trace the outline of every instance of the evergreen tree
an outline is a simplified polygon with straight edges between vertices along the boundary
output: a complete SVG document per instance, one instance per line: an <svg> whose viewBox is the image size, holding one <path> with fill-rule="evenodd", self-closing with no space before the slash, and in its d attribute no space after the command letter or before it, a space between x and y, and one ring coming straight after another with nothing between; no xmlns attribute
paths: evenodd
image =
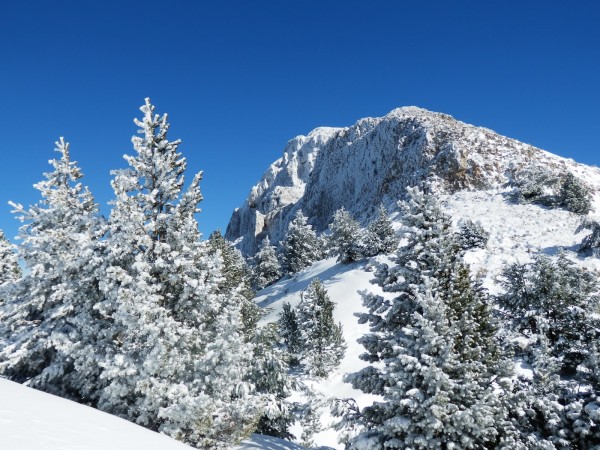
<svg viewBox="0 0 600 450"><path fill-rule="evenodd" d="M367 256L374 256L380 254L385 254L393 252L397 248L399 241L393 228L392 223L383 204L380 204L377 217L368 225L364 247L365 247L364 252Z"/></svg>
<svg viewBox="0 0 600 450"><path fill-rule="evenodd" d="M218 284L218 289L221 294L230 296L241 304L241 308L243 331L247 341L253 339L260 312L258 307L253 300L255 293L251 286L251 271L239 250L233 247L229 244L218 230L209 235L209 254L214 255L218 253L222 259L222 280Z"/></svg>
<svg viewBox="0 0 600 450"><path fill-rule="evenodd" d="M257 330L253 341L254 347L252 369L248 379L254 384L256 391L265 395L266 401L266 406L263 414L260 418L255 433L273 436L283 439L289 439L293 437L290 433L289 428L293 422L292 409L287 398L290 394L292 387L292 381L287 372L288 367L285 355L278 346L277 324L268 324L264 328Z"/></svg>
<svg viewBox="0 0 600 450"><path fill-rule="evenodd" d="M590 253L598 258L600 255L600 223L595 220L585 219L577 229L576 232L580 232L587 229L591 231L590 235L585 236L577 251L581 253Z"/></svg>
<svg viewBox="0 0 600 450"><path fill-rule="evenodd" d="M528 439L535 435L559 448L588 449L600 442L600 429L595 411L599 408L598 398L600 394L594 380L598 373L597 358L600 324L598 317L599 299L597 295L598 282L593 274L576 266L561 254L556 261L542 255L536 257L531 264L509 266L504 273L504 284L507 292L498 299L509 322L510 331L516 336L526 338L528 343L523 356L533 367L533 379L521 384L523 408L529 411L528 415L516 419L520 431Z"/></svg>
<svg viewBox="0 0 600 450"><path fill-rule="evenodd" d="M451 230L451 222L441 211L434 198L414 188L409 190L409 198L404 207L403 223L407 233L407 244L398 250L395 267L390 269L382 265L377 272L377 280L384 290L398 294L392 301L373 294L365 294L365 305L370 312L359 315L361 322L370 322L372 332L359 340L368 351L360 357L374 364L348 377L353 386L369 393L383 396L383 400L364 409L359 420L363 430L349 442L352 449L410 448L414 449L477 448L492 447L500 441L506 413L501 396L506 388L504 379L510 374L510 364L495 343L497 332L484 292L470 280L468 269L460 260L460 252Z"/></svg>
<svg viewBox="0 0 600 450"><path fill-rule="evenodd" d="M486 245L489 239L490 234L478 223L468 220L459 222L459 229L457 235L457 240L459 247L463 250L468 250L476 248L485 248Z"/></svg>
<svg viewBox="0 0 600 450"><path fill-rule="evenodd" d="M358 260L362 258L362 233L359 225L352 217L349 212L342 207L333 214L333 221L330 226L331 233L330 238L331 246L334 254L338 255L338 261L344 264L350 263Z"/></svg>
<svg viewBox="0 0 600 450"><path fill-rule="evenodd" d="M285 272L290 274L294 274L309 266L314 262L322 258L323 254L319 239L304 215L300 209L289 225L285 239L281 242L282 265Z"/></svg>
<svg viewBox="0 0 600 450"><path fill-rule="evenodd" d="M278 331L279 335L283 341L284 346L289 356L291 365L296 365L299 361L301 349L301 338L297 314L295 309L288 303L284 301L282 310L278 322Z"/></svg>
<svg viewBox="0 0 600 450"><path fill-rule="evenodd" d="M271 245L268 235L261 243L260 248L255 257L256 265L254 269L254 286L259 290L264 288L275 282L281 278L281 267L277 257L275 247Z"/></svg>
<svg viewBox="0 0 600 450"><path fill-rule="evenodd" d="M45 174L46 180L33 185L41 194L41 201L27 209L19 204L11 203L19 219L24 222L19 231L20 246L18 256L27 266L26 274L17 281L5 285L3 289L7 300L0 329L6 343L0 353L0 373L9 379L71 399L88 402L93 385L98 382L99 368L95 360L95 340L102 326L94 307L99 300L96 273L101 261L98 248L103 226L91 193L79 182L83 175L77 164L70 159L69 145L61 138L56 144L60 158L50 161L54 171Z"/></svg>
<svg viewBox="0 0 600 450"><path fill-rule="evenodd" d="M112 324L103 333L103 388L97 394L99 408L202 448L226 448L252 431L259 415L257 400L245 382L253 347L245 343L241 325L241 303L222 291L224 261L219 252L212 252L208 244L201 242L195 215L202 197L199 187L201 174L196 175L186 191L182 193L186 161L178 151L179 141L169 141L167 116L154 115L154 106L146 99L141 120L135 120L141 136L132 138L136 156L124 156L131 168L113 172L115 177L112 183L115 194L106 243L108 251L101 288L106 298L97 308Z"/></svg>
<svg viewBox="0 0 600 450"><path fill-rule="evenodd" d="M559 197L560 205L569 211L579 214L584 215L588 214L591 209L591 203L589 190L571 173L569 172L564 179L561 186Z"/></svg>
<svg viewBox="0 0 600 450"><path fill-rule="evenodd" d="M298 326L300 330L300 338L301 358L309 374L324 377L339 364L345 353L346 346L343 336L341 323L335 324L333 317L333 312L335 305L330 299L324 286L319 280L315 279L311 283L306 291L301 294L301 299L297 308Z"/></svg>
<svg viewBox="0 0 600 450"><path fill-rule="evenodd" d="M0 286L16 281L20 277L21 273L18 263L18 259L13 247L6 238L4 232L0 230ZM0 297L0 304L2 301L2 297Z"/></svg>
<svg viewBox="0 0 600 450"><path fill-rule="evenodd" d="M554 207L559 201L556 194L560 184L560 178L546 169L537 166L533 166L520 173L518 178L515 183L516 189L512 199L518 203L524 204L531 203L541 204L545 206Z"/></svg>

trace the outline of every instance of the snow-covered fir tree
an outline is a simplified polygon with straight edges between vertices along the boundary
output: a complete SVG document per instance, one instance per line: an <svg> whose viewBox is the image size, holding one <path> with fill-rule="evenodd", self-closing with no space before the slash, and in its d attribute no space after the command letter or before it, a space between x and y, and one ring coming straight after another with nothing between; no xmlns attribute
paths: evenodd
<svg viewBox="0 0 600 450"><path fill-rule="evenodd" d="M291 307L290 303L284 302L278 321L278 332L288 356L291 365L296 365L299 361L301 349L301 337L297 314L295 309Z"/></svg>
<svg viewBox="0 0 600 450"><path fill-rule="evenodd" d="M489 233L478 223L471 220L463 220L458 223L457 240L459 246L464 250L468 250L476 248L485 248L489 239Z"/></svg>
<svg viewBox="0 0 600 450"><path fill-rule="evenodd" d="M368 225L364 244L364 253L368 256L374 256L380 254L385 254L393 252L397 248L399 241L394 230L389 216L383 204L379 205L377 217Z"/></svg>
<svg viewBox="0 0 600 450"><path fill-rule="evenodd" d="M293 420L293 409L291 403L287 400L293 386L292 379L287 373L288 367L286 355L278 345L279 336L277 328L277 324L271 323L262 328L258 329L253 340L254 348L252 366L252 370L248 378L254 385L257 392L264 394L266 406L263 414L260 418L256 429L257 433L273 436L283 439L289 439L293 437L289 430Z"/></svg>
<svg viewBox="0 0 600 450"><path fill-rule="evenodd" d="M589 189L584 186L571 172L568 172L562 183L559 195L559 199L560 205L569 211L579 214L584 215L588 214L591 209L591 203Z"/></svg>
<svg viewBox="0 0 600 450"><path fill-rule="evenodd" d="M584 230L590 230L590 234L586 235L583 239L577 251L584 254L588 253L598 257L600 256L600 223L596 220L585 218L575 232L580 232Z"/></svg>
<svg viewBox="0 0 600 450"><path fill-rule="evenodd" d="M341 324L334 321L333 317L334 303L330 298L324 285L316 278L301 295L301 299L297 307L297 317L300 334L300 351L301 359L308 373L320 377L326 377L339 363L343 357L346 349L346 345L343 336Z"/></svg>
<svg viewBox="0 0 600 450"><path fill-rule="evenodd" d="M556 175L545 168L534 166L526 169L519 174L515 182L516 189L513 195L513 200L519 204L534 203L541 204L547 206L555 206L557 203L556 193L560 186L560 178Z"/></svg>
<svg viewBox="0 0 600 450"><path fill-rule="evenodd" d="M323 252L321 242L317 236L311 225L308 224L306 216L299 210L289 225L287 231L285 239L281 243L281 253L283 270L287 273L294 274L309 266L314 262L322 258Z"/></svg>
<svg viewBox="0 0 600 450"><path fill-rule="evenodd" d="M103 326L94 307L100 299L97 287L97 270L102 261L98 246L103 227L92 193L79 182L83 175L79 167L70 158L69 144L61 138L56 144L60 158L49 161L54 170L45 174L46 179L34 185L41 195L41 201L27 209L19 204L11 203L19 219L24 222L19 231L20 246L18 256L25 264L27 269L23 277L3 288L7 299L0 328L6 344L0 353L0 373L7 378L71 399L89 402L98 379L99 368L95 359L96 338Z"/></svg>
<svg viewBox="0 0 600 450"><path fill-rule="evenodd" d="M225 448L251 432L261 414L256 398L245 381L252 356L252 344L245 343L241 322L241 304L235 297L221 293L223 259L219 252L211 252L206 243L201 241L195 216L202 197L199 186L201 174L196 175L184 193L183 189L186 161L178 151L180 141L169 141L167 116L155 115L153 105L146 99L141 120L135 120L140 135L132 138L135 156L124 156L131 168L114 172L113 186L115 197L109 221L109 235L106 240L107 256L100 286L105 297L98 309L112 325L102 333L104 353L102 357L104 387L97 394L99 408L202 448Z"/></svg>
<svg viewBox="0 0 600 450"><path fill-rule="evenodd" d="M598 375L597 363L600 334L600 320L598 316L600 301L597 294L598 284L597 278L590 272L578 267L562 254L554 261L543 255L538 256L529 264L513 264L504 271L504 284L506 291L499 299L515 340L527 340L522 356L533 368L533 378L521 386L521 402L529 413L524 417L515 418L521 432L528 441L536 437L559 448L591 448L600 442L600 428L596 412L600 406L594 380Z"/></svg>
<svg viewBox="0 0 600 450"><path fill-rule="evenodd" d="M255 288L259 290L268 286L281 278L281 266L277 258L276 249L271 243L268 235L261 243L258 251L254 258L255 262L253 279Z"/></svg>
<svg viewBox="0 0 600 450"><path fill-rule="evenodd" d="M14 282L22 274L18 264L18 259L14 247L6 238L4 232L0 230L0 287L6 283ZM2 297L0 297L0 303L4 302L3 301Z"/></svg>
<svg viewBox="0 0 600 450"><path fill-rule="evenodd" d="M241 304L241 310L244 335L247 341L253 339L260 312L258 307L252 300L254 297L254 291L251 285L252 272L239 250L231 246L218 230L210 234L208 243L209 247L209 254L214 255L218 253L222 259L222 279L217 286L220 294L228 296Z"/></svg>
<svg viewBox="0 0 600 450"><path fill-rule="evenodd" d="M363 431L349 441L350 448L365 450L392 448L432 449L467 448L493 448L501 439L501 431L506 423L506 411L503 405L504 380L510 373L510 363L496 345L497 331L484 292L471 281L468 269L461 261L459 249L452 232L450 219L442 213L434 197L415 189L408 189L409 199L404 205L403 225L406 231L407 244L398 250L395 267L380 266L377 272L377 281L385 291L397 293L395 298L387 300L380 296L366 293L364 299L368 312L360 314L360 322L370 324L372 332L359 339L367 351L360 358L375 364L347 377L353 386L371 394L381 395L383 399L364 409L357 419Z"/></svg>
<svg viewBox="0 0 600 450"><path fill-rule="evenodd" d="M329 238L331 247L333 254L337 255L340 262L344 264L350 263L358 260L363 257L362 250L363 233L357 221L353 219L349 212L342 207L334 213L332 222L330 225L331 234Z"/></svg>

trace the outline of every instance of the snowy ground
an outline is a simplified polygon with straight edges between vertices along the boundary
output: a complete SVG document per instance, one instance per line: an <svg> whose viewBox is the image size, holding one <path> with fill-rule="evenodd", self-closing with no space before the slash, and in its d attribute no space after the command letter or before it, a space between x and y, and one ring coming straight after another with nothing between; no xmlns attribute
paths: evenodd
<svg viewBox="0 0 600 450"><path fill-rule="evenodd" d="M73 402L35 390L13 382L0 378L0 449L7 450L191 450L192 448L168 437L151 431L119 418ZM302 450L299 446L275 438L260 436L253 437L234 450Z"/></svg>

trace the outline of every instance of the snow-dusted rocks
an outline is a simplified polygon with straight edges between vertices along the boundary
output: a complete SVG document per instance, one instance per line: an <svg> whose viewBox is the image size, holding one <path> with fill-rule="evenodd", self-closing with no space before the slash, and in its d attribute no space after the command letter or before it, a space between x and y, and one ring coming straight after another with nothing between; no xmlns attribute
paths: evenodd
<svg viewBox="0 0 600 450"><path fill-rule="evenodd" d="M338 129L318 128L306 136L299 136L288 143L283 157L272 164L257 185L253 187L247 200L233 214L225 237L236 242L244 254L254 254L264 236L269 235L274 245L281 240L290 221L298 209L301 209L318 232L327 228L335 211L343 207L360 221L375 216L379 203L394 204L405 192L406 187L420 184L424 180L428 180L439 190L451 192L461 189L480 189L504 185L518 173L534 163L556 173L568 170L597 190L600 178L600 171L551 154L527 144L499 135L491 130L462 123L445 114L437 113L414 107L405 107L394 110L384 117L362 119L350 127Z"/></svg>

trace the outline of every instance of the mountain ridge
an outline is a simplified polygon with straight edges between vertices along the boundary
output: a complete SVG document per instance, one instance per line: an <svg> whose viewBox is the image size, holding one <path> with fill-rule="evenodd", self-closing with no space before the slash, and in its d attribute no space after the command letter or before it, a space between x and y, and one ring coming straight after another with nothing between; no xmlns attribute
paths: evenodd
<svg viewBox="0 0 600 450"><path fill-rule="evenodd" d="M343 206L363 223L372 217L378 204L383 203L390 208L394 208L397 200L403 197L406 186L425 184L434 192L451 193L462 189L477 190L505 186L512 182L519 173L532 166L538 166L556 174L571 170L577 176L584 179L593 190L600 188L600 170L580 164L530 145L501 135L487 128L474 126L457 120L448 114L433 112L414 106L395 108L383 117L364 117L351 126L342 128L320 127L290 140L285 147L283 156L271 164L261 179L250 191L248 198L233 213L226 232L226 238L235 242L244 254L253 255L262 239L268 235L274 244L283 237L289 222L298 209L302 209L318 232L325 230L336 210Z"/></svg>

